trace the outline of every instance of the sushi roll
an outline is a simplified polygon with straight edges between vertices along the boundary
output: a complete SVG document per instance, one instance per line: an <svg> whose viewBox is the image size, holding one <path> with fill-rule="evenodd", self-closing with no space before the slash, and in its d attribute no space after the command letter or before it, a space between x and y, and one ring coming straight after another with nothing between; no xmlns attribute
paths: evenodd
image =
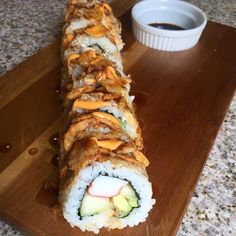
<svg viewBox="0 0 236 236"><path fill-rule="evenodd" d="M63 30L62 47L62 60L63 64L61 85L64 110L63 117L65 123L60 136L60 147L59 170L60 182L59 201L64 218L73 226L79 227L83 231L91 231L97 234L102 227L110 229L132 227L145 221L155 202L152 196L152 186L148 178L146 168L150 163L142 152L143 142L140 129L133 106L133 98L130 94L131 77L124 74L120 51L124 45L121 39L121 25L114 16L109 5L103 1L97 0L68 0L65 16L65 22Z"/></svg>

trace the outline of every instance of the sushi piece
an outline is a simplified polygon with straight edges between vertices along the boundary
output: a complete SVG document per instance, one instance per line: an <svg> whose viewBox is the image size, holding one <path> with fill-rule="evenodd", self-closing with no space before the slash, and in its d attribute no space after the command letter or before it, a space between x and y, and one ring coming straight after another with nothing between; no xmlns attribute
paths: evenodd
<svg viewBox="0 0 236 236"><path fill-rule="evenodd" d="M71 3L68 2L68 6L65 17L65 21L64 30L63 30L66 35L74 33L76 30L87 27L87 26L94 25L103 24L106 28L110 29L114 28L115 31L119 34L121 33L121 26L117 19L113 16L112 10L110 6L106 3L101 1L97 2L95 1L91 1L89 5L87 1L86 5L80 3L80 7L76 7L75 4ZM120 37L119 35L117 36Z"/></svg>
<svg viewBox="0 0 236 236"><path fill-rule="evenodd" d="M97 2L93 0L92 2L82 3L84 4L79 3L68 3L68 7L66 12L65 21L62 49L65 56L91 49L91 48L103 53L105 55L112 61L116 63L118 68L122 71L122 65L120 56L119 51L123 48L123 43L120 34L121 29L120 24L117 20L112 14L112 10L108 4L101 1ZM80 7L75 7L80 4Z"/></svg>
<svg viewBox="0 0 236 236"><path fill-rule="evenodd" d="M80 54L71 54L67 59L67 72L65 82L64 80L65 85L70 92L72 89L79 88L87 86L93 86L97 89L102 86L105 87L108 92L114 92L124 94L128 92L130 87L129 85L131 81L129 77L119 73L112 62L102 55L97 53L93 49ZM69 95L70 100L74 98L72 97L71 99Z"/></svg>
<svg viewBox="0 0 236 236"><path fill-rule="evenodd" d="M123 67L121 61L121 57L116 45L107 38L103 36L94 38L94 37L85 34L81 34L81 35L76 36L69 45L67 49L65 50L64 55L64 60L68 62L68 58L75 54L79 54L87 51L92 50L102 55L114 63L119 73L122 73L123 69Z"/></svg>
<svg viewBox="0 0 236 236"><path fill-rule="evenodd" d="M133 227L146 219L150 210L155 202L152 198L152 191L151 184L148 180L147 174L145 168L148 163L147 159L143 156L138 160L135 156L128 153L118 153L111 149L109 153L103 151L104 147L99 147L95 140L90 139L76 144L72 149L64 163L68 163L62 167L60 172L61 182L60 200L64 216L72 226L77 226L83 231L88 230L98 234L101 227L106 227L112 229L117 228L121 229L127 226Z"/></svg>
<svg viewBox="0 0 236 236"><path fill-rule="evenodd" d="M115 138L124 141L134 142L139 150L142 149L143 144L141 136L137 137L134 141L129 135L129 134L123 131L123 127L118 119L108 113L104 112L94 112L74 117L69 126L63 137L63 149L67 152L69 151L74 143L85 138L92 137L103 139L113 139Z"/></svg>
<svg viewBox="0 0 236 236"><path fill-rule="evenodd" d="M68 6L65 17L64 33L63 40L63 45L65 46L72 40L73 36L80 34L83 32L91 36L96 37L105 36L115 43L118 47L119 50L122 50L123 44L120 34L121 30L120 24L116 18L113 15L111 7L106 3L101 1L97 2L94 1L89 4L88 3L80 6L81 7L76 7L75 4L68 4Z"/></svg>
<svg viewBox="0 0 236 236"><path fill-rule="evenodd" d="M62 77L62 94L64 109L64 126L61 132L60 145L59 171L60 181L59 201L64 218L69 222L72 227L77 226L83 231L91 231L98 234L101 228L116 229L121 229L127 226L132 227L145 221L155 202L152 196L152 187L147 175L146 168L150 163L142 152L143 142L140 129L133 106L134 97L130 95L131 77L124 74L120 51L123 46L120 34L122 29L119 21L115 18L109 5L103 1L97 0L68 0L63 31L62 48L62 60L63 64Z"/></svg>
<svg viewBox="0 0 236 236"><path fill-rule="evenodd" d="M141 132L133 110L132 105L133 104L128 103L126 99L122 96L123 97L111 96L114 94L110 94L98 92L99 93L96 93L84 94L75 100L73 104L72 111L76 111L76 112L81 114L90 111L97 110L105 112L112 115L118 120L121 125L123 129L133 140L137 138L141 139L140 138Z"/></svg>

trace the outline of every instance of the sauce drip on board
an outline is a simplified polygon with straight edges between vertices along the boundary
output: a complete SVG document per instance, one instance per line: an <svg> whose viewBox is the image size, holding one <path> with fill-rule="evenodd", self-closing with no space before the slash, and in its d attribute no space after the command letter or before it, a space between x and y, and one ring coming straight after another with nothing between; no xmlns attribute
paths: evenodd
<svg viewBox="0 0 236 236"><path fill-rule="evenodd" d="M52 149L54 153L54 154L51 159L51 164L56 167L58 166L59 156L58 151L59 153L59 145L58 138L59 134L57 133L49 137L49 142L51 145Z"/></svg>
<svg viewBox="0 0 236 236"><path fill-rule="evenodd" d="M5 153L9 152L13 149L13 145L11 143L5 142L7 143L1 143L0 146L0 153Z"/></svg>
<svg viewBox="0 0 236 236"><path fill-rule="evenodd" d="M50 207L54 206L57 202L58 193L58 189L56 187L49 183L45 182L37 194L36 198L37 202L43 205Z"/></svg>
<svg viewBox="0 0 236 236"><path fill-rule="evenodd" d="M56 134L52 135L49 139L49 143L54 147L57 147L58 145L58 134Z"/></svg>
<svg viewBox="0 0 236 236"><path fill-rule="evenodd" d="M30 148L28 151L29 154L32 155L36 155L39 151L39 149L35 148Z"/></svg>
<svg viewBox="0 0 236 236"><path fill-rule="evenodd" d="M56 167L58 166L59 156L59 154L55 154L52 158L51 160L51 164Z"/></svg>

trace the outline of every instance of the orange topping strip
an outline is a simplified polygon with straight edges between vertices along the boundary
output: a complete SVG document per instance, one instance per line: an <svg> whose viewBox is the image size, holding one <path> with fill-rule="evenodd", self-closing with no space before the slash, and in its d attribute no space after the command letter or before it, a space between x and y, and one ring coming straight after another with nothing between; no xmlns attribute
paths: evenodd
<svg viewBox="0 0 236 236"><path fill-rule="evenodd" d="M117 75L115 69L111 66L107 66L105 69L105 73L108 79L109 78L117 81L121 81L120 82L122 86L122 84L131 83L131 79L129 78L124 78Z"/></svg>
<svg viewBox="0 0 236 236"><path fill-rule="evenodd" d="M84 29L84 32L90 36L95 37L99 37L104 36L107 32L107 28L105 26L101 25L94 25L96 26L86 27L88 28Z"/></svg>
<svg viewBox="0 0 236 236"><path fill-rule="evenodd" d="M103 8L103 12L105 8L107 10L108 10L111 14L112 10L110 6L106 3L102 3L104 4L100 7Z"/></svg>
<svg viewBox="0 0 236 236"><path fill-rule="evenodd" d="M138 162L139 161L141 163L142 163L147 167L149 164L149 160L145 157L143 153L139 151L135 151L134 154L134 155Z"/></svg>
<svg viewBox="0 0 236 236"><path fill-rule="evenodd" d="M92 58L90 59L95 58L98 56L94 50L88 50L90 51L85 51L81 56L81 61L83 57L88 58Z"/></svg>
<svg viewBox="0 0 236 236"><path fill-rule="evenodd" d="M97 101L88 101L78 100L78 99L74 102L72 110L73 109L74 110L79 108L81 109L85 109L89 110L98 109L102 107L110 105L110 103L109 102Z"/></svg>
<svg viewBox="0 0 236 236"><path fill-rule="evenodd" d="M74 35L72 34L68 34L63 40L63 46L65 47L74 39Z"/></svg>
<svg viewBox="0 0 236 236"><path fill-rule="evenodd" d="M117 139L101 140L96 140L98 139L94 137L90 139L94 140L99 147L104 148L111 150L114 150L118 148L122 143L123 142Z"/></svg>
<svg viewBox="0 0 236 236"><path fill-rule="evenodd" d="M120 126L120 124L118 120L113 116L107 113L103 112L93 112L92 114L95 116L100 118L109 120L113 123L119 126Z"/></svg>
<svg viewBox="0 0 236 236"><path fill-rule="evenodd" d="M110 67L109 65L105 67L103 71L99 71L96 76L97 81L102 82L100 83L104 82L108 85L109 84L111 86L121 86L121 87L128 83L131 83L131 80L128 78L124 78L117 75L115 70L111 65Z"/></svg>
<svg viewBox="0 0 236 236"><path fill-rule="evenodd" d="M97 55L95 51L91 50L90 50L88 51L87 51L81 54L79 59L78 62L81 66L87 67L92 64L94 64L94 61L96 61L97 63L97 59L103 60L103 58L102 57Z"/></svg>
<svg viewBox="0 0 236 236"><path fill-rule="evenodd" d="M106 36L111 42L117 44L115 43L119 43L119 39L118 41L115 36L111 33L111 30L108 30L104 25L100 24L101 25L97 25L85 28L83 31L87 34L92 37L99 37Z"/></svg>
<svg viewBox="0 0 236 236"><path fill-rule="evenodd" d="M72 54L68 57L67 61L68 65L69 65L71 61L76 59L80 57L80 55L78 54Z"/></svg>
<svg viewBox="0 0 236 236"><path fill-rule="evenodd" d="M91 92L95 89L95 85L88 85L90 86L86 86L73 89L67 93L69 94L66 95L66 99L71 100L73 100L80 96L82 93L86 93Z"/></svg>

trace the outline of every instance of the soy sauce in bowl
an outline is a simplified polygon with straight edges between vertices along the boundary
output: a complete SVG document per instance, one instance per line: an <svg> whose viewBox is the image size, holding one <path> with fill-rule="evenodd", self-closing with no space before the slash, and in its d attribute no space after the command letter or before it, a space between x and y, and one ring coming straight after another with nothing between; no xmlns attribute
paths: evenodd
<svg viewBox="0 0 236 236"><path fill-rule="evenodd" d="M166 23L151 23L147 25L149 25L149 26L160 29L169 30L186 30L182 27L174 24Z"/></svg>

